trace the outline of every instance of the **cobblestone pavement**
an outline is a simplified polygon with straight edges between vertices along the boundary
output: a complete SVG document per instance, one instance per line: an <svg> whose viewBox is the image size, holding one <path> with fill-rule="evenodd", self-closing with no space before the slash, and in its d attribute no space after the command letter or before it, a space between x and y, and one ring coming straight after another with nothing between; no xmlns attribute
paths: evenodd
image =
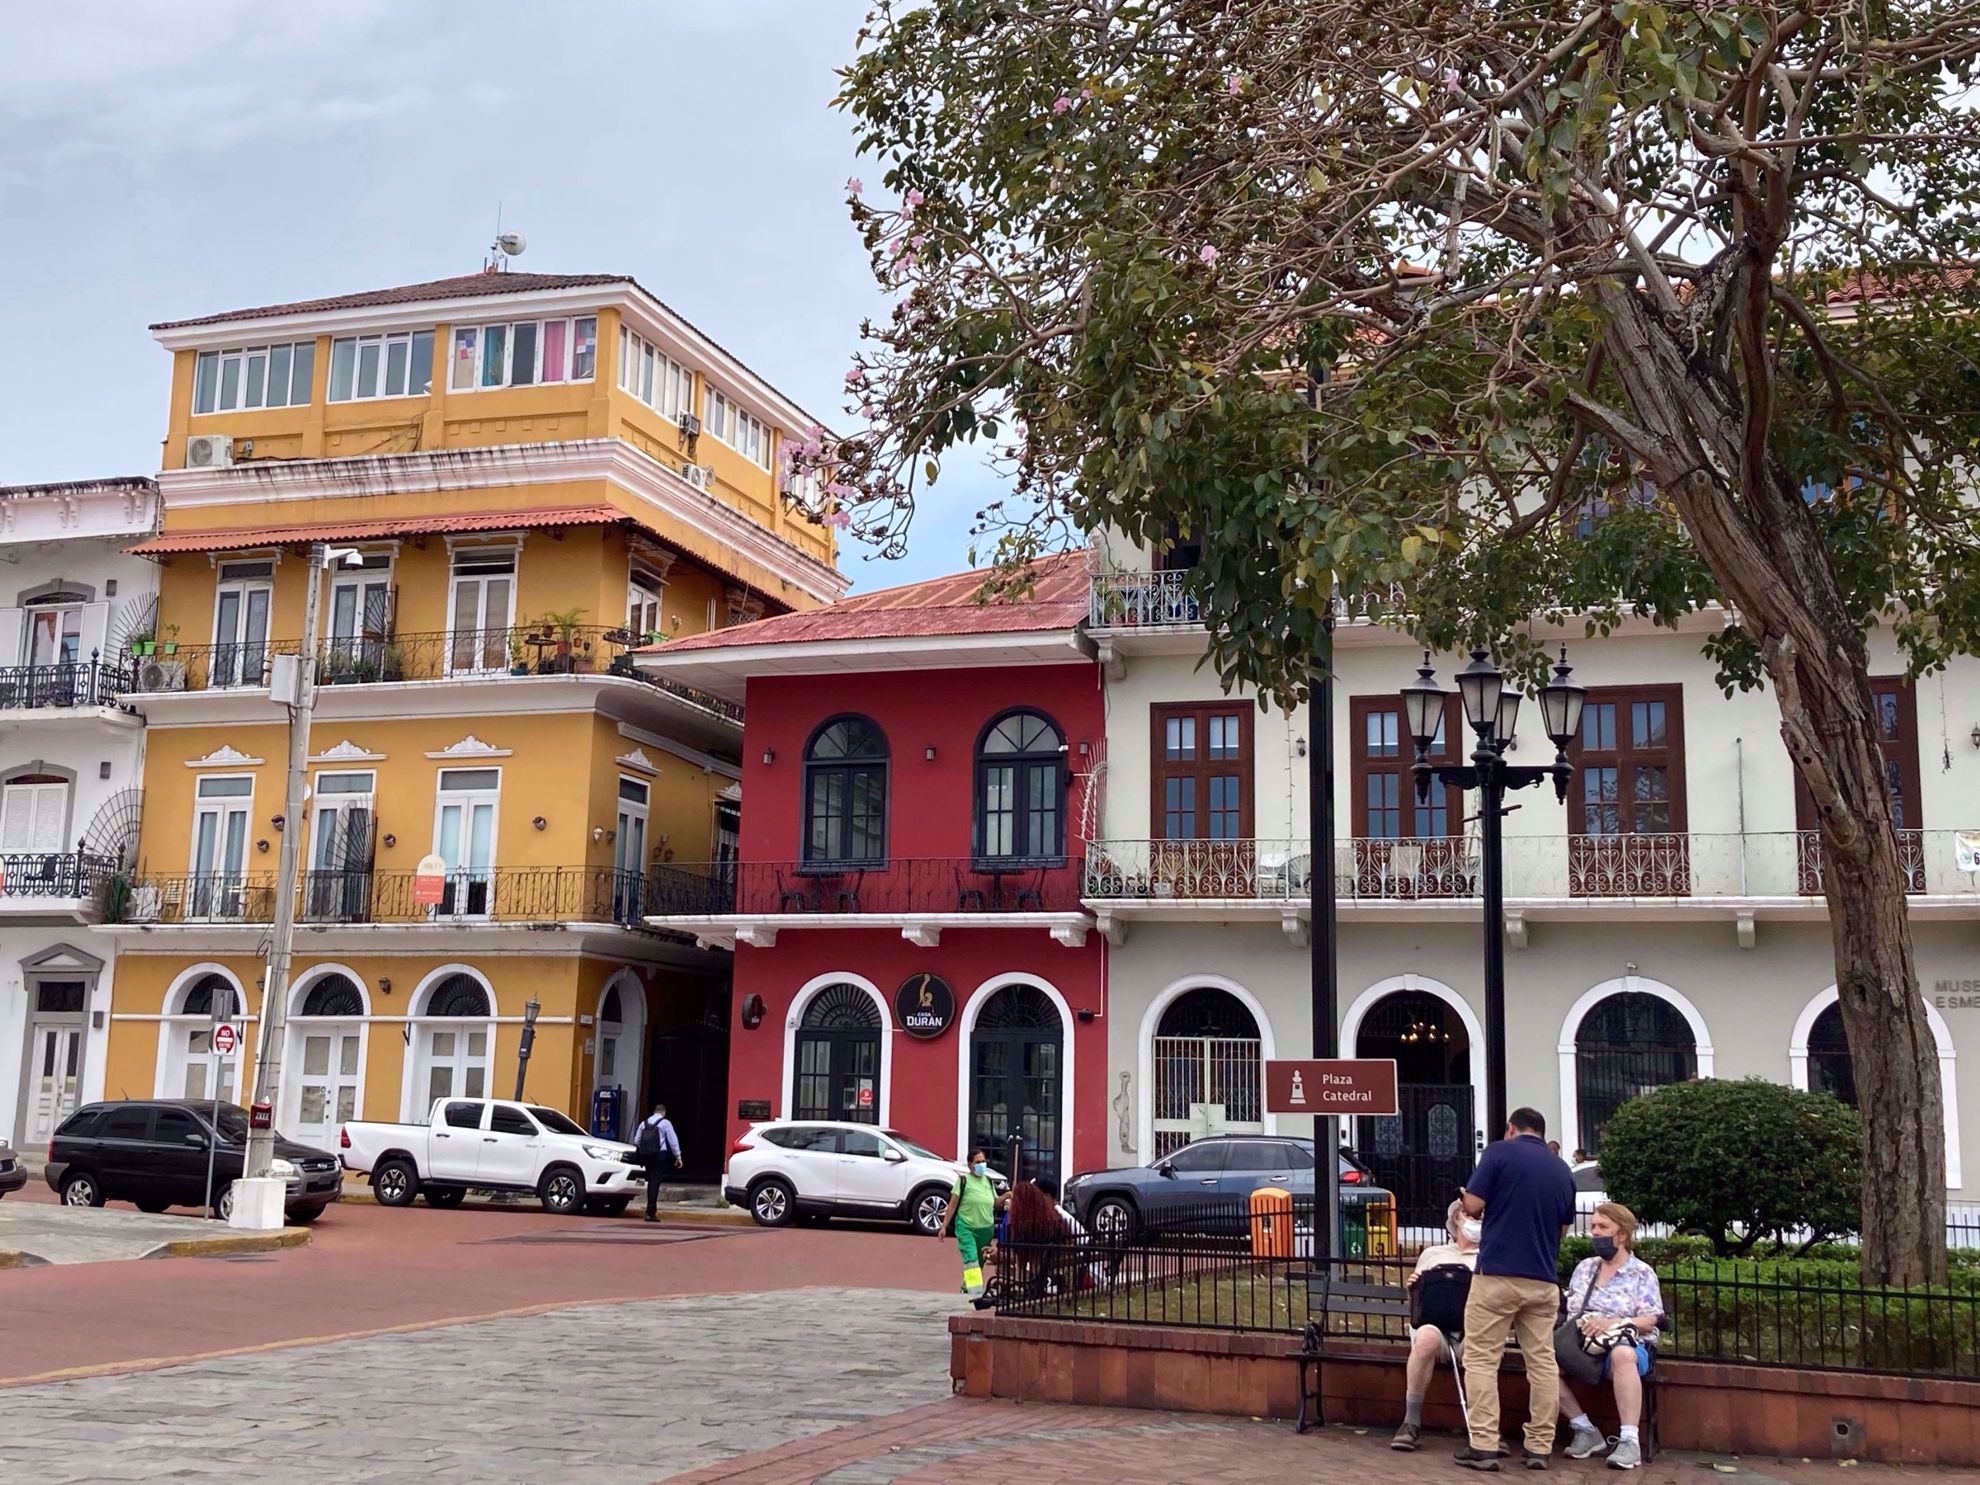
<svg viewBox="0 0 1980 1485"><path fill-rule="evenodd" d="M402 1334L297 1346L147 1371L0 1389L0 1476L55 1484L210 1479L493 1485L656 1480L858 1422L872 1421L949 1394L946 1316L960 1301L950 1294L819 1288L578 1306L525 1317L479 1321Z"/></svg>
<svg viewBox="0 0 1980 1485"><path fill-rule="evenodd" d="M1407 1484L1471 1479L1451 1462L1459 1440L1427 1436L1420 1453L1400 1455L1387 1448L1387 1431L1333 1427L1299 1437L1287 1423L1197 1415L952 1399L833 1431L676 1477L668 1485L949 1485L957 1481L1020 1481L1030 1485L1241 1485L1308 1479ZM1980 1479L1980 1472L1864 1465L1840 1473L1835 1462L1712 1459L1667 1451L1630 1476L1556 1455L1549 1476L1585 1485L1628 1480L1634 1485L1698 1485L1707 1480L1735 1485L1804 1485L1845 1478L1853 1485L1898 1485L1899 1481L1964 1482Z"/></svg>

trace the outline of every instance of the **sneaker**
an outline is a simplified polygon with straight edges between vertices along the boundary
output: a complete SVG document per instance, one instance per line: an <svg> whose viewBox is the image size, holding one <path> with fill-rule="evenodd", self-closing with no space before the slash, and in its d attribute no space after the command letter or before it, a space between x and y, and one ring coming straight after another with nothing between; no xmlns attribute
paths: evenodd
<svg viewBox="0 0 1980 1485"><path fill-rule="evenodd" d="M1468 1442L1455 1453L1454 1460L1459 1466L1483 1472L1499 1472L1502 1468L1501 1461L1505 1456L1505 1450L1476 1450Z"/></svg>
<svg viewBox="0 0 1980 1485"><path fill-rule="evenodd" d="M1568 1457L1579 1460L1591 1458L1603 1452L1608 1446L1608 1442L1599 1430L1591 1427L1575 1427L1565 1451Z"/></svg>
<svg viewBox="0 0 1980 1485"><path fill-rule="evenodd" d="M1608 1458L1609 1468L1628 1470L1638 1468L1642 1462L1640 1441L1636 1439L1618 1439Z"/></svg>
<svg viewBox="0 0 1980 1485"><path fill-rule="evenodd" d="M1549 1467L1547 1455L1535 1453L1529 1450L1522 1449L1522 1459L1523 1467L1529 1470L1546 1471Z"/></svg>
<svg viewBox="0 0 1980 1485"><path fill-rule="evenodd" d="M1405 1452L1415 1452L1419 1447L1421 1425L1404 1422L1397 1431L1389 1444L1392 1449Z"/></svg>

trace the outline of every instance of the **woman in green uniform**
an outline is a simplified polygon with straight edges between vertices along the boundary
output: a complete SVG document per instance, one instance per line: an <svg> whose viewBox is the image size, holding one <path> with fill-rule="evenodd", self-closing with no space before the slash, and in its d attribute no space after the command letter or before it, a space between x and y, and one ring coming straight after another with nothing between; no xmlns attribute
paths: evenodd
<svg viewBox="0 0 1980 1485"><path fill-rule="evenodd" d="M988 1175L986 1151L978 1149L971 1152L968 1172L959 1175L943 1218L942 1231L949 1232L951 1220L962 1262L964 1292L973 1298L982 1296L984 1289L982 1262L994 1242L996 1211L1000 1200Z"/></svg>

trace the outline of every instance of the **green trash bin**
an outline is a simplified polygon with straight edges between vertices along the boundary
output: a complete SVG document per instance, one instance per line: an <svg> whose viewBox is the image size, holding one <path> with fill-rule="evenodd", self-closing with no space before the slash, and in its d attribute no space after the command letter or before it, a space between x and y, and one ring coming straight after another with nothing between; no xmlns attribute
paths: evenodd
<svg viewBox="0 0 1980 1485"><path fill-rule="evenodd" d="M1353 1258L1367 1257L1368 1227L1366 1210L1363 1203L1343 1203L1342 1214L1343 1244L1343 1256Z"/></svg>

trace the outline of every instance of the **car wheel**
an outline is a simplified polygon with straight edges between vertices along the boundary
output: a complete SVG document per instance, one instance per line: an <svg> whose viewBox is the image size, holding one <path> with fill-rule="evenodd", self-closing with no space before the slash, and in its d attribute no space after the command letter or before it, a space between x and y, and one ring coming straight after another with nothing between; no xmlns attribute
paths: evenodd
<svg viewBox="0 0 1980 1485"><path fill-rule="evenodd" d="M285 1219L289 1224L305 1226L312 1224L321 1217L325 1208L320 1206L311 1206L285 1212Z"/></svg>
<svg viewBox="0 0 1980 1485"><path fill-rule="evenodd" d="M910 1200L910 1217L915 1230L925 1236L940 1237L942 1220L952 1193L944 1188L930 1186L916 1193Z"/></svg>
<svg viewBox="0 0 1980 1485"><path fill-rule="evenodd" d="M148 1199L135 1201L134 1204L140 1212L151 1215L163 1214L167 1209L168 1203Z"/></svg>
<svg viewBox="0 0 1980 1485"><path fill-rule="evenodd" d="M795 1196L791 1187L781 1179L771 1179L762 1182L750 1191L749 1204L751 1215L758 1225L771 1228L784 1227L795 1218Z"/></svg>
<svg viewBox="0 0 1980 1485"><path fill-rule="evenodd" d="M1138 1214L1132 1203L1123 1198L1109 1197L1097 1203L1092 1212L1091 1225L1094 1234L1103 1241L1124 1242L1131 1237L1138 1223Z"/></svg>
<svg viewBox="0 0 1980 1485"><path fill-rule="evenodd" d="M586 1203L589 1210L597 1215L615 1218L624 1215L631 1202L631 1197L619 1196L617 1197L593 1198Z"/></svg>
<svg viewBox="0 0 1980 1485"><path fill-rule="evenodd" d="M546 1173L539 1187L538 1195L544 1210L552 1214L563 1215L581 1211L586 1199L583 1180L577 1172L568 1167L557 1167Z"/></svg>
<svg viewBox="0 0 1980 1485"><path fill-rule="evenodd" d="M461 1207L468 1192L463 1187L427 1187L423 1192L424 1199L432 1207L443 1209L451 1209Z"/></svg>
<svg viewBox="0 0 1980 1485"><path fill-rule="evenodd" d="M420 1183L415 1168L402 1158L383 1162L373 1171L372 1182L375 1199L380 1206L401 1207L409 1205L418 1193Z"/></svg>
<svg viewBox="0 0 1980 1485"><path fill-rule="evenodd" d="M73 1207L103 1207L106 1198L95 1177L85 1172L67 1174L63 1181L60 1194L64 1204Z"/></svg>
<svg viewBox="0 0 1980 1485"><path fill-rule="evenodd" d="M230 1224L235 1201L233 1184L230 1182L220 1188L213 1198L212 1214L216 1219Z"/></svg>

